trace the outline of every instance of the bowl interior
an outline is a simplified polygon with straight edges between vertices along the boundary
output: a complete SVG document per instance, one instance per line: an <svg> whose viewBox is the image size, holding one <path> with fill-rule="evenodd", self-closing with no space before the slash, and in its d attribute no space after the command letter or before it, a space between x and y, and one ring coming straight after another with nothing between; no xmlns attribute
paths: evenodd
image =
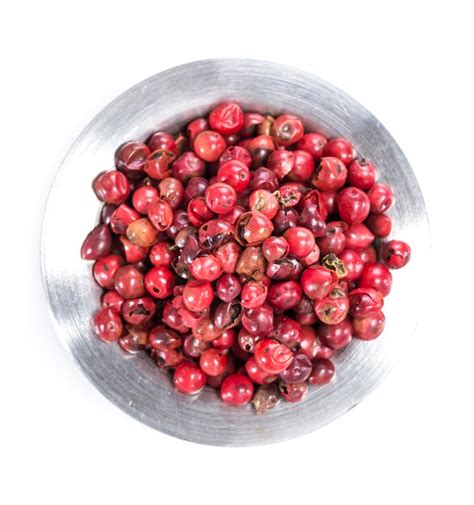
<svg viewBox="0 0 474 505"><path fill-rule="evenodd" d="M166 433L191 441L219 445L253 445L279 441L309 432L331 421L354 406L374 388L392 368L418 321L412 308L416 301L416 285L421 274L422 260L429 243L427 219L421 192L409 164L395 141L377 119L349 96L325 82L303 72L267 62L240 60L208 60L180 66L154 76L127 91L99 113L75 142L63 163L50 195L43 230L42 255L44 279L57 331L86 375L104 395L125 411L146 424ZM413 244L413 260L408 268L396 273L393 291L386 303L387 326L384 334L374 342L354 341L336 357L337 377L330 385L320 388L311 387L307 398L299 404L282 403L264 416L256 416L250 408L231 408L218 401L215 391L207 388L197 396L189 397L176 393L167 374L160 371L147 355L128 356L116 345L105 344L96 338L91 327L91 315L99 306L100 289L92 281L90 263L81 260L79 253L82 240L98 220L100 206L91 189L91 181L98 172L112 168L114 151L119 144L132 139L144 139L155 130L176 131L192 118L207 113L214 104L227 99L236 100L246 109L273 114L292 112L302 117L308 129L316 130L330 136L347 136L357 147L359 155L373 160L380 170L380 178L394 187L397 200L390 213L394 220L394 235Z"/></svg>

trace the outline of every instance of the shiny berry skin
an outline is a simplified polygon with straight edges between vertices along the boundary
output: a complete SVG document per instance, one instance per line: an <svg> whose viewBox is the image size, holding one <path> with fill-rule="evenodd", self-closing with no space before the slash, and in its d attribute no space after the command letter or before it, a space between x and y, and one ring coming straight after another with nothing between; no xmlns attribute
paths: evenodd
<svg viewBox="0 0 474 505"><path fill-rule="evenodd" d="M240 136L245 138L250 137L254 135L256 130L256 126L264 121L264 116L258 113L254 112L244 112L244 121L243 126L240 132L239 131Z"/></svg>
<svg viewBox="0 0 474 505"><path fill-rule="evenodd" d="M234 344L236 340L236 331L234 327L230 329L224 330L220 336L212 341L212 346L220 350L230 349Z"/></svg>
<svg viewBox="0 0 474 505"><path fill-rule="evenodd" d="M205 118L201 117L197 118L189 123L186 128L190 143L193 144L195 139L198 134L204 131L209 129L209 121Z"/></svg>
<svg viewBox="0 0 474 505"><path fill-rule="evenodd" d="M294 159L292 168L288 175L288 179L301 182L308 181L312 177L314 173L315 165L314 160L310 153L303 150L295 150L293 153Z"/></svg>
<svg viewBox="0 0 474 505"><path fill-rule="evenodd" d="M346 165L350 164L355 158L355 150L351 142L344 138L334 138L329 140L325 147L324 155L338 158Z"/></svg>
<svg viewBox="0 0 474 505"><path fill-rule="evenodd" d="M154 349L166 351L166 350L177 349L182 346L182 340L180 336L175 332L166 327L161 325L156 325L158 326L153 327L149 334L148 341L149 345Z"/></svg>
<svg viewBox="0 0 474 505"><path fill-rule="evenodd" d="M240 106L231 102L225 102L220 104L210 112L209 117L209 124L211 129L223 135L232 135L238 133L244 125L244 115Z"/></svg>
<svg viewBox="0 0 474 505"><path fill-rule="evenodd" d="M152 186L141 186L134 191L132 198L132 202L134 209L141 214L146 215L147 214L148 206L152 203L157 203L159 200L158 190Z"/></svg>
<svg viewBox="0 0 474 505"><path fill-rule="evenodd" d="M112 248L112 236L108 225L102 224L93 229L88 235L84 241L81 248L81 258L87 260L97 260L109 254Z"/></svg>
<svg viewBox="0 0 474 505"><path fill-rule="evenodd" d="M114 277L114 285L117 292L126 299L132 299L141 297L145 294L144 277L142 273L133 265L129 265L118 268Z"/></svg>
<svg viewBox="0 0 474 505"><path fill-rule="evenodd" d="M263 337L259 335L255 335L249 332L245 328L241 327L237 337L237 343L240 348L247 353L254 353L256 345Z"/></svg>
<svg viewBox="0 0 474 505"><path fill-rule="evenodd" d="M142 325L149 321L154 315L156 308L155 302L149 297L144 297L127 300L122 304L121 312L123 319L127 322L134 325Z"/></svg>
<svg viewBox="0 0 474 505"><path fill-rule="evenodd" d="M166 230L166 235L170 238L174 239L179 231L186 227L190 224L188 216L185 210L179 209L174 212L172 225Z"/></svg>
<svg viewBox="0 0 474 505"><path fill-rule="evenodd" d="M251 279L259 281L264 277L265 260L259 247L250 246L245 248L238 259L235 269L235 272L241 275L245 279Z"/></svg>
<svg viewBox="0 0 474 505"><path fill-rule="evenodd" d="M299 343L302 335L302 327L299 322L285 315L280 315L275 319L274 328L268 337L276 340L291 349L295 347L295 345Z"/></svg>
<svg viewBox="0 0 474 505"><path fill-rule="evenodd" d="M221 156L219 160L221 166L228 162L233 160L241 163L249 169L252 163L252 159L248 150L243 147L239 146L229 146L224 152ZM230 184L230 181L220 181L222 182L226 182ZM237 190L238 192L237 188L233 188Z"/></svg>
<svg viewBox="0 0 474 505"><path fill-rule="evenodd" d="M251 356L245 363L245 369L250 379L255 383L261 385L269 384L273 382L277 379L277 374L271 374L261 369L258 365L254 356Z"/></svg>
<svg viewBox="0 0 474 505"><path fill-rule="evenodd" d="M315 301L314 306L314 310L319 320L324 323L330 325L340 324L347 316L349 308L349 300L347 296L331 296L331 292L328 296L320 300Z"/></svg>
<svg viewBox="0 0 474 505"><path fill-rule="evenodd" d="M337 192L335 191L321 191L320 194L320 200L324 205L328 214L335 214L337 210Z"/></svg>
<svg viewBox="0 0 474 505"><path fill-rule="evenodd" d="M243 314L241 320L243 327L249 332L254 335L266 335L272 331L273 327L273 309L266 303L259 307L251 309L246 309Z"/></svg>
<svg viewBox="0 0 474 505"><path fill-rule="evenodd" d="M289 255L293 256L297 258L303 258L307 256L313 249L315 245L315 239L313 233L309 230L302 227L297 226L287 229L284 234L284 237L288 243L289 247Z"/></svg>
<svg viewBox="0 0 474 505"><path fill-rule="evenodd" d="M134 245L145 248L152 246L156 242L158 234L158 230L152 224L149 219L145 218L141 218L134 221L127 227L126 233L127 239L131 241Z"/></svg>
<svg viewBox="0 0 474 505"><path fill-rule="evenodd" d="M335 272L319 265L314 265L309 267L302 273L300 281L304 293L312 300L320 300L327 296L338 279Z"/></svg>
<svg viewBox="0 0 474 505"><path fill-rule="evenodd" d="M261 167L251 173L251 177L249 187L249 191L255 191L260 189L269 191L270 192L277 190L278 186L278 179L275 173L267 168Z"/></svg>
<svg viewBox="0 0 474 505"><path fill-rule="evenodd" d="M368 316L381 310L384 304L383 295L379 292L371 288L357 288L357 289L350 291L348 295L350 304L349 313L353 318L363 318Z"/></svg>
<svg viewBox="0 0 474 505"><path fill-rule="evenodd" d="M385 324L385 317L382 311L378 311L363 318L353 318L352 323L354 337L363 340L372 340L378 337L383 332Z"/></svg>
<svg viewBox="0 0 474 505"><path fill-rule="evenodd" d="M208 317L201 318L197 322L192 328L192 332L195 337L200 339L206 342L211 342L220 336L223 331L216 327L213 320Z"/></svg>
<svg viewBox="0 0 474 505"><path fill-rule="evenodd" d="M293 359L293 354L289 348L273 339L267 338L258 342L256 346L254 356L258 367L270 374L277 374L289 367Z"/></svg>
<svg viewBox="0 0 474 505"><path fill-rule="evenodd" d="M188 333L188 327L184 323L183 319L178 311L179 310L170 303L165 303L163 309L162 318L162 322L174 330L178 331L180 333Z"/></svg>
<svg viewBox="0 0 474 505"><path fill-rule="evenodd" d="M168 177L172 174L171 167L171 163L175 160L176 156L172 151L164 149L159 149L159 150L152 152L148 158L146 163L144 167L144 170L147 176L153 179L161 180Z"/></svg>
<svg viewBox="0 0 474 505"><path fill-rule="evenodd" d="M393 203L393 192L391 187L386 184L382 183L375 183L367 192L370 202L370 211L375 214L381 214L389 210Z"/></svg>
<svg viewBox="0 0 474 505"><path fill-rule="evenodd" d="M335 375L335 367L333 363L329 359L321 358L317 358L313 363L313 367L310 375L308 380L310 384L315 385L322 385L327 384L332 381Z"/></svg>
<svg viewBox="0 0 474 505"><path fill-rule="evenodd" d="M284 237L273 236L266 239L262 244L262 252L265 257L267 261L272 262L286 257L289 251L289 247L288 243Z"/></svg>
<svg viewBox="0 0 474 505"><path fill-rule="evenodd" d="M155 266L146 273L145 278L145 285L146 289L154 298L161 299L166 298L172 294L175 282L175 277L171 270L163 266Z"/></svg>
<svg viewBox="0 0 474 505"><path fill-rule="evenodd" d="M380 292L385 297L390 293L392 284L392 276L390 271L384 264L376 262L371 262L366 264L362 273L359 279L359 288L371 288Z"/></svg>
<svg viewBox="0 0 474 505"><path fill-rule="evenodd" d="M104 293L101 300L101 308L113 308L116 312L120 313L122 306L124 302L124 297L119 294L114 288Z"/></svg>
<svg viewBox="0 0 474 505"><path fill-rule="evenodd" d="M205 281L189 280L185 286L183 292L183 301L186 308L193 312L201 312L210 306L214 297L214 291L211 283Z"/></svg>
<svg viewBox="0 0 474 505"><path fill-rule="evenodd" d="M201 340L201 339L194 336L190 334L184 337L183 346L183 351L184 355L190 358L195 358L193 359L199 358L204 351L208 348L210 344Z"/></svg>
<svg viewBox="0 0 474 505"><path fill-rule="evenodd" d="M285 208L297 206L301 200L304 194L307 189L301 182L289 182L281 185L279 189L274 193L278 198L278 202L281 208Z"/></svg>
<svg viewBox="0 0 474 505"><path fill-rule="evenodd" d="M231 160L220 164L217 174L217 181L230 185L237 193L244 191L250 184L251 175L248 166L237 160Z"/></svg>
<svg viewBox="0 0 474 505"><path fill-rule="evenodd" d="M374 235L375 237L380 238L385 238L391 233L392 229L392 220L389 215L383 214L370 214L366 220L365 224Z"/></svg>
<svg viewBox="0 0 474 505"><path fill-rule="evenodd" d="M327 232L327 226L323 218L319 212L318 206L314 204L309 203L305 205L300 214L298 224L303 227L309 229L313 233L314 237L320 238L325 236Z"/></svg>
<svg viewBox="0 0 474 505"><path fill-rule="evenodd" d="M167 369L174 368L184 361L184 356L179 350L175 350L171 349L169 350L163 351L152 349L150 355L153 360L160 369Z"/></svg>
<svg viewBox="0 0 474 505"><path fill-rule="evenodd" d="M115 162L116 168L124 173L127 177L134 178L140 177L143 173L143 170L147 159L151 152L148 146L139 142L129 142L124 144L118 148L115 154Z"/></svg>
<svg viewBox="0 0 474 505"><path fill-rule="evenodd" d="M205 202L209 209L213 212L222 214L231 211L235 206L237 202L237 195L233 187L228 184L217 182L219 183L212 184L206 189L205 196Z"/></svg>
<svg viewBox="0 0 474 505"><path fill-rule="evenodd" d="M121 256L115 255L108 255L96 261L93 268L93 275L98 285L106 289L114 289L114 276L116 272L123 264L123 260Z"/></svg>
<svg viewBox="0 0 474 505"><path fill-rule="evenodd" d="M125 334L118 339L118 342L121 348L126 352L130 354L136 354L146 349L147 342L148 338L148 332L144 329L140 327L132 325L126 325L126 329Z"/></svg>
<svg viewBox="0 0 474 505"><path fill-rule="evenodd" d="M362 273L364 267L364 263L359 254L355 251L348 249L346 249L339 254L339 258L344 264L346 268L347 272L345 279L349 281L353 281L358 279Z"/></svg>
<svg viewBox="0 0 474 505"><path fill-rule="evenodd" d="M303 269L302 263L295 259L287 257L268 264L265 273L268 277L275 281L284 280L294 280L298 278Z"/></svg>
<svg viewBox="0 0 474 505"><path fill-rule="evenodd" d="M209 348L204 351L201 355L199 361L199 365L206 375L212 376L216 376L224 373L227 367L227 363L228 359L227 356L217 349L213 348Z"/></svg>
<svg viewBox="0 0 474 505"><path fill-rule="evenodd" d="M337 198L337 207L340 218L348 224L357 223L361 223L368 217L370 210L370 203L369 198L366 193L359 189L354 187L347 187L340 191Z"/></svg>
<svg viewBox="0 0 474 505"><path fill-rule="evenodd" d="M161 266L170 267L175 260L177 256L177 252L175 248L168 242L160 242L152 247L149 253L149 258L151 262L154 266Z"/></svg>
<svg viewBox="0 0 474 505"><path fill-rule="evenodd" d="M273 220L275 234L280 235L284 233L288 229L292 227L297 226L299 217L298 213L295 209L291 208L286 208L284 209L280 209Z"/></svg>
<svg viewBox="0 0 474 505"><path fill-rule="evenodd" d="M197 394L203 389L206 383L206 378L205 374L198 366L191 362L187 361L182 361L176 368L173 375L173 383L177 390L185 394Z"/></svg>
<svg viewBox="0 0 474 505"><path fill-rule="evenodd" d="M136 263L144 261L148 257L149 248L139 246L133 243L125 236L122 235L118 238L122 246L125 259L127 263Z"/></svg>
<svg viewBox="0 0 474 505"><path fill-rule="evenodd" d="M327 143L327 138L319 133L305 133L297 145L297 149L306 151L312 156L314 160L318 161L322 157L324 153L324 149Z"/></svg>
<svg viewBox="0 0 474 505"><path fill-rule="evenodd" d="M339 350L348 345L352 338L353 334L352 326L349 318L348 318L337 324L333 325L329 325L321 323L318 325L317 334L321 343L335 350Z"/></svg>
<svg viewBox="0 0 474 505"><path fill-rule="evenodd" d="M214 255L210 254L211 255L202 256L197 258L193 260L190 266L190 271L194 278L198 280L207 281L212 282L220 277L222 273L222 267L218 259Z"/></svg>
<svg viewBox="0 0 474 505"><path fill-rule="evenodd" d="M271 127L271 133L278 145L285 146L289 146L301 140L304 134L304 127L300 119L293 115L289 114L282 114L276 118Z"/></svg>
<svg viewBox="0 0 474 505"><path fill-rule="evenodd" d="M204 197L205 192L210 183L202 177L197 177L197 176L190 179L186 185L184 192L184 201L187 205L193 198L198 197Z"/></svg>
<svg viewBox="0 0 474 505"><path fill-rule="evenodd" d="M311 360L315 359L317 355L319 348L319 342L316 338L316 333L313 326L303 325L301 329L299 340L297 346L298 351L304 354Z"/></svg>
<svg viewBox="0 0 474 505"><path fill-rule="evenodd" d="M125 204L122 204L114 210L110 217L110 227L111 231L117 234L125 234L127 229L128 225L135 221L141 217L139 213Z"/></svg>
<svg viewBox="0 0 474 505"><path fill-rule="evenodd" d="M371 245L374 240L374 235L364 224L358 223L353 223L344 231L345 241L345 248L354 250L359 251L366 248Z"/></svg>
<svg viewBox="0 0 474 505"><path fill-rule="evenodd" d="M364 264L371 262L373 262L377 260L377 252L373 246L371 245L370 245L362 249L359 250L358 253Z"/></svg>
<svg viewBox="0 0 474 505"><path fill-rule="evenodd" d="M364 191L370 189L376 181L377 173L375 166L371 162L364 159L357 159L348 164L348 183L352 186L356 187Z"/></svg>
<svg viewBox="0 0 474 505"><path fill-rule="evenodd" d="M175 154L177 153L177 147L176 142L172 135L166 132L161 132L159 131L154 133L149 137L147 141L147 145L151 152L161 149L165 149L171 151Z"/></svg>
<svg viewBox="0 0 474 505"><path fill-rule="evenodd" d="M172 165L172 176L184 184L190 179L194 177L203 177L206 172L206 163L193 152L188 151L182 154L176 159Z"/></svg>
<svg viewBox="0 0 474 505"><path fill-rule="evenodd" d="M231 374L224 379L221 386L221 398L227 405L240 406L247 404L252 398L254 391L254 386L250 379L244 375L240 374Z"/></svg>
<svg viewBox="0 0 474 505"><path fill-rule="evenodd" d="M95 179L93 184L93 188L98 198L102 201L110 204L119 205L125 202L129 195L131 190L129 181L123 173L113 169L112 171L104 172Z"/></svg>
<svg viewBox="0 0 474 505"><path fill-rule="evenodd" d="M118 313L114 309L108 308L101 308L94 316L93 325L94 323L94 330L97 336L102 340L109 342L117 340L121 335L123 331L123 326L122 321Z"/></svg>
<svg viewBox="0 0 474 505"><path fill-rule="evenodd" d="M210 210L205 201L204 197L194 197L189 203L187 207L187 213L190 223L195 226L201 226L208 221L214 218L214 213Z"/></svg>
<svg viewBox="0 0 474 505"><path fill-rule="evenodd" d="M249 140L247 147L252 158L252 165L255 169L264 165L265 165L269 155L276 149L275 143L272 137L268 135L261 135ZM261 189L267 189L266 187ZM255 189L260 189L258 188L252 188Z"/></svg>
<svg viewBox="0 0 474 505"><path fill-rule="evenodd" d="M173 210L179 208L184 198L184 188L182 183L177 179L173 177L168 177L161 180L158 187L159 193L159 197L170 205Z"/></svg>
<svg viewBox="0 0 474 505"><path fill-rule="evenodd" d="M411 255L411 250L410 246L406 243L402 241L398 240L390 240L382 249L382 258L385 263L389 268L394 269L398 269L403 267L409 262Z"/></svg>
<svg viewBox="0 0 474 505"><path fill-rule="evenodd" d="M276 310L285 311L291 309L299 303L302 297L302 290L299 283L293 280L277 283L273 283L268 290L268 301Z"/></svg>
<svg viewBox="0 0 474 505"><path fill-rule="evenodd" d="M241 304L244 309L251 309L259 307L264 303L267 297L268 291L267 287L261 283L253 281L249 281L243 286L241 294Z"/></svg>
<svg viewBox="0 0 474 505"><path fill-rule="evenodd" d="M279 385L279 389L280 393L285 400L293 403L301 401L305 396L307 392L308 388L307 384L303 382L304 383L289 384L282 381Z"/></svg>
<svg viewBox="0 0 474 505"><path fill-rule="evenodd" d="M327 195L331 195L331 199L336 199L337 192L326 192L320 191L316 189L311 189L305 192L301 199L298 203L297 207L300 212L302 212L304 208L310 205L315 206L315 209L324 222L327 220L328 214L332 214L336 212L335 203L329 202L328 206L327 199L328 201Z"/></svg>
<svg viewBox="0 0 474 505"><path fill-rule="evenodd" d="M227 147L225 140L221 134L217 132L209 130L207 130L198 134L195 139L193 145L195 154L203 160L207 162L213 162L218 160Z"/></svg>
<svg viewBox="0 0 474 505"><path fill-rule="evenodd" d="M171 225L173 221L173 210L169 203L164 200L160 199L155 203L153 203L148 206L147 215L149 220L155 228L159 231L164 231L168 229Z"/></svg>
<svg viewBox="0 0 474 505"><path fill-rule="evenodd" d="M200 227L198 232L199 242L204 249L211 249L218 248L229 240L234 231L234 227L227 221L220 219L214 219L207 222Z"/></svg>
<svg viewBox="0 0 474 505"><path fill-rule="evenodd" d="M279 179L281 179L290 173L293 168L294 164L294 152L283 149L278 149L272 152L269 156L266 165L268 169L272 170Z"/></svg>
<svg viewBox="0 0 474 505"><path fill-rule="evenodd" d="M340 189L345 184L347 177L347 169L343 162L339 159L334 157L322 157L319 163L315 170L315 174L312 180L312 184L318 189L322 191L335 191Z"/></svg>
<svg viewBox="0 0 474 505"><path fill-rule="evenodd" d="M287 368L279 374L279 377L284 383L289 384L302 383L308 379L312 371L312 364L309 358L303 353L299 353L294 355L293 359L288 368Z"/></svg>
<svg viewBox="0 0 474 505"><path fill-rule="evenodd" d="M262 213L255 211L251 211L245 213L240 216L236 224L235 231L235 239L242 245L254 246L259 245L272 234L274 228L271 220Z"/></svg>

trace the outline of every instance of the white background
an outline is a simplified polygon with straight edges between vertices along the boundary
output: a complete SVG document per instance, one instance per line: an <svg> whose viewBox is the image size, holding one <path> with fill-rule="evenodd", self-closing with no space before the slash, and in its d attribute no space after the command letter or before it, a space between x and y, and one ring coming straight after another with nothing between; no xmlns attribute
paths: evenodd
<svg viewBox="0 0 474 505"><path fill-rule="evenodd" d="M2 3L0 10L1 91L0 128L1 213L0 456L0 504L24 503L58 504L163 502L300 504L309 503L473 503L473 357L472 286L473 184L473 17L466 2L263 1L125 2L56 1ZM54 174L69 145L93 116L119 93L146 77L177 64L208 57L254 57L288 64L314 73L348 92L376 115L394 135L414 167L425 196L432 225L433 250L430 283L419 287L419 308L425 315L402 363L368 399L330 426L303 438L273 446L239 449L205 447L181 441L157 433L126 416L101 396L81 374L57 340L49 321L39 274L39 235L44 204Z"/></svg>

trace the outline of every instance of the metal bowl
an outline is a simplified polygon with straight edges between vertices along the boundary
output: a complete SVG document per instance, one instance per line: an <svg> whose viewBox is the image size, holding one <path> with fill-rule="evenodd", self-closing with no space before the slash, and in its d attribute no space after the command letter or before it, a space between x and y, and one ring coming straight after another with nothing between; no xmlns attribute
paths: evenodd
<svg viewBox="0 0 474 505"><path fill-rule="evenodd" d="M195 442L225 446L250 446L280 441L308 433L332 421L356 405L376 387L393 367L417 323L416 290L429 240L427 216L421 192L411 168L398 145L379 121L355 100L333 86L305 72L268 62L245 60L207 60L176 67L149 78L125 92L98 114L77 139L64 160L51 192L44 222L42 245L42 261L44 281L57 332L87 377L110 400L133 417L164 433ZM177 393L166 374L158 369L147 355L126 356L119 346L100 342L91 329L91 314L98 308L100 291L91 278L91 263L81 260L79 252L83 239L98 220L100 204L91 190L91 181L97 173L113 166L113 155L117 146L130 139L144 139L156 129L176 131L192 118L207 113L214 104L227 99L236 100L246 109L275 114L290 112L302 117L307 127L331 136L347 136L357 147L359 154L374 161L380 172L380 178L394 187L397 200L391 212L395 235L413 245L413 260L405 270L395 273L394 290L386 302L387 325L383 336L372 342L354 341L336 357L337 377L330 385L320 388L311 387L304 401L297 404L283 403L263 416L256 416L250 406L243 408L228 407L219 400L215 391L207 388L197 396L188 397Z"/></svg>

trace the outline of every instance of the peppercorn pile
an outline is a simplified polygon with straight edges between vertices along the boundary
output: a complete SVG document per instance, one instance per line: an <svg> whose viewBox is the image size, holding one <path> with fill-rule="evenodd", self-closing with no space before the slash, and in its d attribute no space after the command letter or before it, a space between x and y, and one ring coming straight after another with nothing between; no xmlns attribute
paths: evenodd
<svg viewBox="0 0 474 505"><path fill-rule="evenodd" d="M410 259L410 248L405 242L382 240L391 233L392 221L386 213L394 202L391 187L377 180L376 167L369 161L356 157L355 149L347 138L328 139L319 133L305 132L302 121L294 115L283 114L275 118L243 110L229 101L214 108L208 116L195 119L176 135L156 131L145 143L132 141L119 147L115 156L115 169L98 174L92 187L103 204L101 223L86 237L81 252L83 259L94 260L93 277L104 290L101 307L93 318L95 333L106 342L117 341L126 353L148 352L159 368L171 370L174 387L183 394L198 394L206 384L219 390L222 400L229 405L244 405L251 401L259 414L275 406L281 397L290 402L302 401L309 384L318 386L329 383L336 373L331 357L353 339L372 340L384 330L383 304L393 285L390 270L403 267Z"/></svg>

